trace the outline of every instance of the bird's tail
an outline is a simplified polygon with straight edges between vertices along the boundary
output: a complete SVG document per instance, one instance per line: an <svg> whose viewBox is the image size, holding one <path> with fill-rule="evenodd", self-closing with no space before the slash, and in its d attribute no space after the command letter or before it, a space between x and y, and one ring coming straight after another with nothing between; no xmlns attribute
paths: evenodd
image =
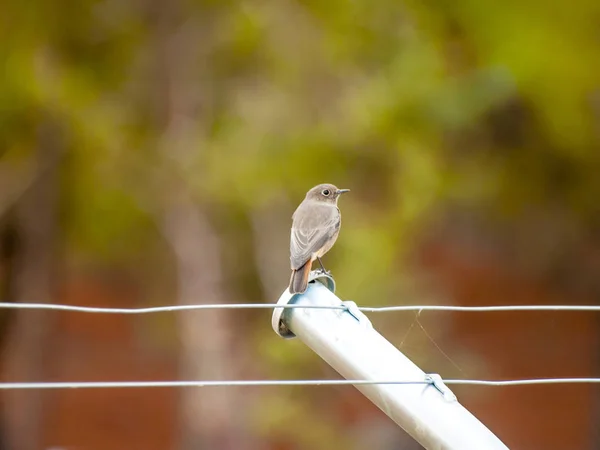
<svg viewBox="0 0 600 450"><path fill-rule="evenodd" d="M298 269L292 271L289 288L290 293L294 294L299 293L303 293L307 290L308 280L312 264L312 260L309 259L305 264Z"/></svg>

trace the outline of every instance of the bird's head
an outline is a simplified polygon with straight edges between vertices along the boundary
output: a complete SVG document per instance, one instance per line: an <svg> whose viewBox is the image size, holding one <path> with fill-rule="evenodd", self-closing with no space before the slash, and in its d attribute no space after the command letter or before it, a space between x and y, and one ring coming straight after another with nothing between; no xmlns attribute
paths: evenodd
<svg viewBox="0 0 600 450"><path fill-rule="evenodd" d="M306 196L306 200L311 200L329 203L336 204L339 197L341 194L351 191L348 189L338 189L335 185L326 183L324 184L320 184L316 186L309 190Z"/></svg>

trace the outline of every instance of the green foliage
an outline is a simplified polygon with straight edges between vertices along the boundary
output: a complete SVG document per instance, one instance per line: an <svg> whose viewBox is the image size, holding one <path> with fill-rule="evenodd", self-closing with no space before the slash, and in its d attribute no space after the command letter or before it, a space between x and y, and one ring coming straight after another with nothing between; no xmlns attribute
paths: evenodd
<svg viewBox="0 0 600 450"><path fill-rule="evenodd" d="M597 22L600 3L594 0L550 3L539 0L491 2L463 0L453 2L289 1L272 2L212 1L176 2L165 12L152 11L151 2L8 0L0 6L0 163L19 168L35 148L35 129L46 113L61 122L68 135L67 168L64 183L65 225L69 247L97 262L140 257L146 246L161 240L157 218L174 176L191 189L199 204L233 209L244 217L283 197L297 204L310 186L328 180L353 191L342 203L344 229L335 250L328 257L342 293L362 303L394 301L402 280L403 258L414 247L416 233L427 226L433 214L452 204L515 220L530 208L558 207L569 211L574 219L588 226L597 217L600 194L600 65ZM282 351L284 343L261 336L259 342L268 346L260 356L276 371L287 365L299 377L308 355ZM318 422L301 403L284 418L264 417L264 427L286 420ZM231 239L247 240L247 225L233 221Z"/></svg>

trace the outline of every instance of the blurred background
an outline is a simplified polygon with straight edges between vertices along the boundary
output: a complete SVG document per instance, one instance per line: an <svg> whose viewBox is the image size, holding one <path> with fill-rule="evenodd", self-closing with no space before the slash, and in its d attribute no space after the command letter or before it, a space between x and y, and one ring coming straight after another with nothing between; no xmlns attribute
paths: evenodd
<svg viewBox="0 0 600 450"><path fill-rule="evenodd" d="M600 4L597 0L547 1L314 1L4 0L0 12L0 301L112 307L145 307L176 304L276 302L289 281L289 230L292 212L310 187L325 181L353 191L339 201L345 220L337 245L323 260L336 278L338 295L364 306L442 304L449 305L600 304ZM1 395L0 448L4 450L373 449L415 450L421 447L351 386L2 391ZM270 329L271 310L217 310L130 316L27 310L0 310L1 377L2 381L205 380L334 378L338 375L298 340L283 341ZM497 379L600 376L600 320L598 314L580 312L396 313L370 315L376 329L425 370L450 378ZM452 386L460 401L513 449L600 449L600 388L591 384L508 387Z"/></svg>

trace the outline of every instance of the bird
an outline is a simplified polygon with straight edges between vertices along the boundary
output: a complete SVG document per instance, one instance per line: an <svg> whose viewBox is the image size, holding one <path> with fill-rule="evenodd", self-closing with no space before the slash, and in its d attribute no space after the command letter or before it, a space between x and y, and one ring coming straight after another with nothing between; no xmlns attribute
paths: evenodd
<svg viewBox="0 0 600 450"><path fill-rule="evenodd" d="M347 189L338 189L334 184L324 183L311 188L292 216L292 222L290 244L290 262L292 271L289 286L290 294L304 293L308 285L308 278L314 261L318 260L323 272L329 274L325 269L320 258L328 252L337 240L341 225L341 214L337 204L339 196L351 190Z"/></svg>

